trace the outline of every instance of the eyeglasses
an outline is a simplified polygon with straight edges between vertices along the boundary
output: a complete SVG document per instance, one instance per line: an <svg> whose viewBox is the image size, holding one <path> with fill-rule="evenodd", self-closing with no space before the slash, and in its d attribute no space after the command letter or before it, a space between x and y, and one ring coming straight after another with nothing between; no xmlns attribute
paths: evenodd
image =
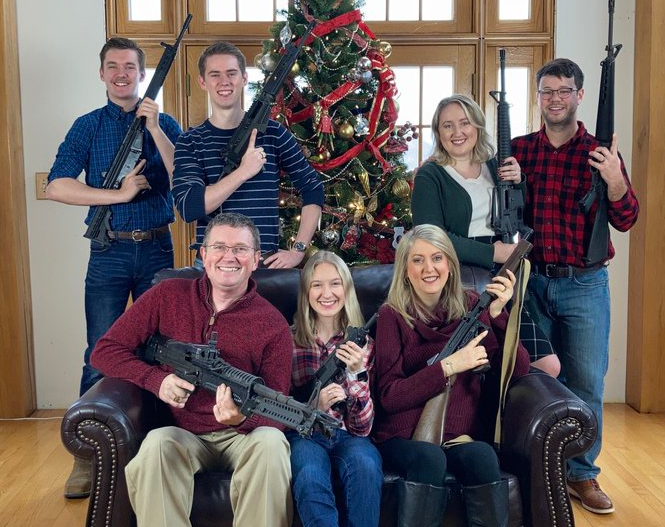
<svg viewBox="0 0 665 527"><path fill-rule="evenodd" d="M214 244L210 245L204 245L203 247L207 248L213 255L218 256L225 256L230 249L233 255L242 258L247 257L256 250L252 247L242 245L234 246L228 246L224 244Z"/></svg>
<svg viewBox="0 0 665 527"><path fill-rule="evenodd" d="M548 100L552 98L553 94L557 94L562 99L566 99L570 97L573 92L576 92L580 90L565 87L567 88L553 89L548 89L538 90L540 97L544 100Z"/></svg>

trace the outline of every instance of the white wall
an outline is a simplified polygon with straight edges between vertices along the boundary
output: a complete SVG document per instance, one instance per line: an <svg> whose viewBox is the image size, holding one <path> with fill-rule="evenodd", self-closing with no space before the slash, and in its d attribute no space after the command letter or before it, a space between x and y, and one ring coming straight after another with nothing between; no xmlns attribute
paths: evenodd
<svg viewBox="0 0 665 527"><path fill-rule="evenodd" d="M88 245L83 237L85 208L35 200L34 173L49 171L60 142L76 117L106 103L104 89L98 75L98 52L105 39L104 2L85 0L21 0L17 3L25 161L26 189L31 269L37 396L39 408L64 408L77 398L85 336L83 285L88 255ZM557 0L556 33L556 56L567 56L579 63L586 75L586 96L579 115L594 131L600 66L606 40L607 4L606 0ZM628 236L612 232L618 255L610 267L612 298L611 364L607 380L607 401L624 401L625 370ZM622 153L629 167L631 154L634 0L618 1L615 19L615 41L625 43L617 63L617 107L616 124Z"/></svg>
<svg viewBox="0 0 665 527"><path fill-rule="evenodd" d="M105 40L104 1L78 0L18 0L17 8L27 207L30 253L37 398L38 408L66 408L77 398L83 355L86 346L83 299L83 283L88 259L88 245L83 237L86 208L35 200L35 172L49 172L58 147L75 118L106 103L104 84L100 81L98 52Z"/></svg>
<svg viewBox="0 0 665 527"><path fill-rule="evenodd" d="M585 75L585 95L578 112L579 117L592 134L595 130L601 68L599 63L605 58L608 33L608 0L557 0L555 44L556 56L570 58L579 64ZM610 335L610 362L606 382L605 401L610 402L625 402L626 346L627 342L628 268L629 244L629 233L620 233L611 228L611 235L616 254L609 268L612 305L612 321ZM614 28L613 42L624 45L616 59L615 110L615 127L620 151L630 174L632 155L633 93L634 59L634 34L635 0L622 0L615 3Z"/></svg>

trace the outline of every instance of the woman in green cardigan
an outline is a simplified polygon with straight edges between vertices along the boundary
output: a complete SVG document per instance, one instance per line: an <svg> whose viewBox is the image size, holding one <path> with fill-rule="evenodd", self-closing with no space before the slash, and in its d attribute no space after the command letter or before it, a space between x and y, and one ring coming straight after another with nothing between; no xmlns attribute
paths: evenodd
<svg viewBox="0 0 665 527"><path fill-rule="evenodd" d="M493 144L485 124L485 116L476 102L464 95L454 95L440 100L432 120L432 130L434 138L434 154L417 170L411 204L414 225L433 224L443 228L450 237L461 264L480 266L495 271L507 260L516 244L503 243L491 228L492 189L500 180L522 185L520 166L514 157L507 157L502 167L498 167ZM549 342L525 309L523 313L519 336L529 353L533 365L556 377L560 370L559 361Z"/></svg>

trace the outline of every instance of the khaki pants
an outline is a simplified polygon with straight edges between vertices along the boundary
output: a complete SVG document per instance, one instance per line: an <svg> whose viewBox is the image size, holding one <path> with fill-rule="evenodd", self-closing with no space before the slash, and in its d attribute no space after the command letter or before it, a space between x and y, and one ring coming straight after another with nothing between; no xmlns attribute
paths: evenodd
<svg viewBox="0 0 665 527"><path fill-rule="evenodd" d="M143 442L137 455L125 468L129 497L140 527L169 527L190 526L189 516L192 506L194 487L194 474L211 469L232 471L230 498L234 516L234 527L290 527L292 522L291 474L289 445L282 432L273 427L260 427L245 436L229 429L197 436L179 427L165 427L150 431Z"/></svg>

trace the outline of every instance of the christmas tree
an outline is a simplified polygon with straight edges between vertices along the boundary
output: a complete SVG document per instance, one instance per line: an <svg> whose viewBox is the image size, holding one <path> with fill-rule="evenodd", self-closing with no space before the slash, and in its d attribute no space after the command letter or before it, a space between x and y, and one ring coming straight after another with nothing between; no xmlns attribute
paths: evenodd
<svg viewBox="0 0 665 527"><path fill-rule="evenodd" d="M411 225L410 207L411 175L402 159L412 137L417 137L415 128L407 124L397 128L398 106L395 98L398 94L394 76L386 61L392 51L389 42L377 40L363 20L354 0L310 0L291 3L285 21L277 22L271 29L272 39L264 41L263 52L255 57L255 63L267 76L274 69L286 44L302 36L312 19L317 22L276 99L271 115L291 130L309 161L319 173L325 187L325 200L321 229L313 241L310 253L322 248L336 252L348 263L392 262L398 237ZM286 177L281 182L281 197L282 247L290 247L298 228L300 200Z"/></svg>

